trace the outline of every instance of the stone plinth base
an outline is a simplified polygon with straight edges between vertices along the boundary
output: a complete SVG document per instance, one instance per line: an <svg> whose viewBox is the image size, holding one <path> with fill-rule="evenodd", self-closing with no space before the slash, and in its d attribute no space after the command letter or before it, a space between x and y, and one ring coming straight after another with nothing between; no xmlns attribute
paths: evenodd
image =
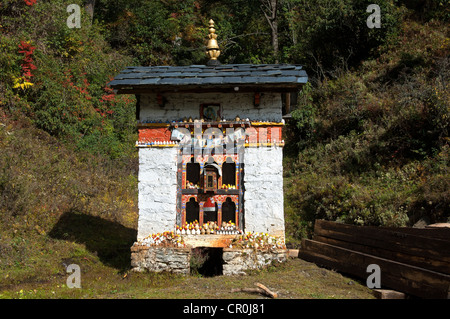
<svg viewBox="0 0 450 319"><path fill-rule="evenodd" d="M165 271L170 272L184 274L186 275L190 273L190 267L191 249L189 248L154 247L142 245L138 245L134 244L131 249L131 265L134 271L143 272L141 271L161 272Z"/></svg>
<svg viewBox="0 0 450 319"><path fill-rule="evenodd" d="M223 275L244 275L246 270L253 270L262 269L268 266L274 262L285 262L288 258L288 250L284 249L265 251L250 249L243 249L223 248Z"/></svg>
<svg viewBox="0 0 450 319"><path fill-rule="evenodd" d="M131 247L131 265L134 271L144 272L142 271L159 272L165 271L187 275L190 273L190 261L192 254L192 248L178 248L150 246L136 244ZM288 258L288 250L284 249L269 250L265 251L250 249L224 248L210 248L213 249L222 249L222 265L216 265L221 267L223 275L244 275L246 270L256 270L265 268L274 262L285 262Z"/></svg>

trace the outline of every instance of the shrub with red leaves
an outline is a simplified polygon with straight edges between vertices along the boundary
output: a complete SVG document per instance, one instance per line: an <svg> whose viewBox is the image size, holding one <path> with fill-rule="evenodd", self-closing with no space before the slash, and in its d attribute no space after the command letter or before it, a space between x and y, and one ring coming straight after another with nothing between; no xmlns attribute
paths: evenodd
<svg viewBox="0 0 450 319"><path fill-rule="evenodd" d="M23 63L21 64L23 76L28 80L30 80L32 76L33 78L32 70L36 70L37 68L33 63L33 59L32 57L33 53L36 48L29 43L22 40L19 46L19 53L21 53L25 55L24 60L23 58Z"/></svg>
<svg viewBox="0 0 450 319"><path fill-rule="evenodd" d="M23 1L27 4L25 5L32 6L38 1L36 0L25 0Z"/></svg>

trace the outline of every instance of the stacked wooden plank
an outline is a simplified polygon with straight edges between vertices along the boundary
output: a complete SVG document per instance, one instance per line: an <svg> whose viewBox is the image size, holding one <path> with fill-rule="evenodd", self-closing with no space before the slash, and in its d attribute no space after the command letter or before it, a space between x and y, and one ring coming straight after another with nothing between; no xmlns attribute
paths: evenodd
<svg viewBox="0 0 450 319"><path fill-rule="evenodd" d="M450 298L450 228L431 228L423 229L356 226L321 220L316 220L313 240L303 239L299 255L302 259L358 277L365 280L372 272L367 272L368 265L375 264L379 266L381 271L381 286L397 290L407 294L423 298Z"/></svg>

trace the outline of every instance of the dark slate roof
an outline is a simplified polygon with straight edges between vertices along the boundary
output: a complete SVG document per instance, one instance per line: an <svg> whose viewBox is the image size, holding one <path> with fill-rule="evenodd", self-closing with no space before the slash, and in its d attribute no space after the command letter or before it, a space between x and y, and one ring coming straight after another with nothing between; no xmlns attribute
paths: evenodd
<svg viewBox="0 0 450 319"><path fill-rule="evenodd" d="M224 90L237 87L244 89L250 89L261 88L277 90L292 90L297 89L302 85L307 82L308 78L306 71L300 65L270 64L225 64L227 65L210 66L206 65L172 66L128 67L115 77L113 81L108 84L113 88L117 90L121 93L135 93L139 91L174 91L206 89L209 90L213 89Z"/></svg>

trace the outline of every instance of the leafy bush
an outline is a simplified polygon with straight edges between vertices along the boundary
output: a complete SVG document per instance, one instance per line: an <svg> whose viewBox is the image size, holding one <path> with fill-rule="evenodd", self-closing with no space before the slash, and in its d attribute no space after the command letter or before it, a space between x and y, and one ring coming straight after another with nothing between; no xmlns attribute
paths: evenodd
<svg viewBox="0 0 450 319"><path fill-rule="evenodd" d="M97 25L86 26L90 24L84 14L81 29L69 29L66 24L66 4L62 1L50 3L38 2L30 6L7 2L1 9L6 14L1 21L2 27L12 30L26 15L27 21L20 29L23 34L17 41L12 35L2 34L2 53L0 59L5 66L1 76L4 84L4 95L11 101L8 105L16 109L20 106L21 110L31 118L38 127L64 140L82 150L86 150L113 158L130 156L133 151L135 135L135 125L132 105L135 99L127 97L116 97L112 91L108 91L107 84L117 72L132 60L111 50L101 34L103 28ZM45 19L50 14L61 17L61 19ZM23 16L15 16L15 12L20 12ZM25 49L25 44L34 50ZM27 27L34 25L34 30Z"/></svg>
<svg viewBox="0 0 450 319"><path fill-rule="evenodd" d="M313 97L311 96L312 92L312 87L310 83L307 83L302 89L298 103L301 106L292 112L293 121L294 119L296 127L292 128L293 134L293 140L288 142L296 143L298 148L301 149L305 146L306 143L313 140L316 126L316 114L317 110L313 104Z"/></svg>

